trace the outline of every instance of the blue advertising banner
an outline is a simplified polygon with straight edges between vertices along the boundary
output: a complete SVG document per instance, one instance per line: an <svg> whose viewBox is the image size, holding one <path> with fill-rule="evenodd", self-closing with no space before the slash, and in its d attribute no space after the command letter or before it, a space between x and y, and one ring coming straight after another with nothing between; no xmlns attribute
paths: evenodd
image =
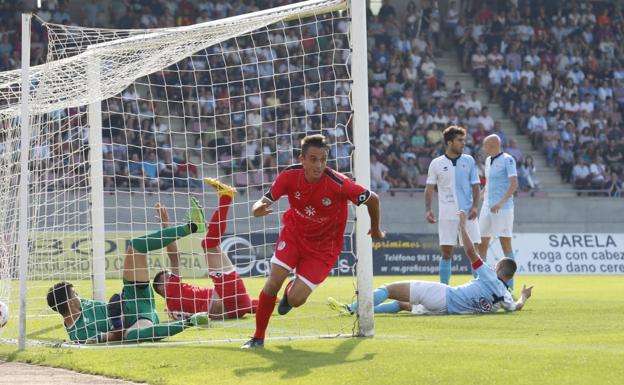
<svg viewBox="0 0 624 385"><path fill-rule="evenodd" d="M373 242L374 275L403 275L426 274L438 275L440 254L437 234L388 234L385 240ZM452 274L471 274L470 263L462 248L457 246L452 258Z"/></svg>

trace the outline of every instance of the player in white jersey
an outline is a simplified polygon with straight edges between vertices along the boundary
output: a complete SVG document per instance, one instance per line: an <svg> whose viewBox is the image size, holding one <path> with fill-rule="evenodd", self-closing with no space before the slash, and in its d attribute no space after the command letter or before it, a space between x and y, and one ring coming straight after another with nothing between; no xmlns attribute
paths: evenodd
<svg viewBox="0 0 624 385"><path fill-rule="evenodd" d="M464 128L457 126L449 126L443 132L446 149L445 154L432 160L429 167L425 190L426 220L430 223L438 222L439 240L441 252L440 269L440 283L449 284L451 273L451 261L453 250L458 238L458 226L459 222L456 213L461 210L468 213L467 231L473 244L479 243L481 239L477 220L480 192L480 183L477 170L476 163L470 155L463 154L466 132ZM437 184L438 191L439 219L434 216L432 209L432 202L433 192Z"/></svg>
<svg viewBox="0 0 624 385"><path fill-rule="evenodd" d="M374 313L396 313L402 310L409 311L416 315L425 314L455 314L492 313L502 308L506 311L517 311L521 310L532 293L532 287L523 287L521 295L518 301L514 301L506 285L513 277L517 268L514 260L507 258L500 259L494 270L480 258L467 233L467 222L465 212L458 212L460 235L463 241L464 249L470 260L477 277L466 284L456 287L452 287L441 283L425 281L403 281L389 284L377 289L373 293ZM357 302L350 304L343 304L330 297L328 301L330 308L344 314L354 314L358 306ZM388 299L395 301L383 302Z"/></svg>
<svg viewBox="0 0 624 385"><path fill-rule="evenodd" d="M489 243L492 237L498 237L505 257L514 259L514 255L511 242L513 228L514 214L513 195L518 187L516 164L515 159L509 154L502 152L500 138L496 135L490 135L484 139L483 149L488 156L485 161L485 170L486 184L483 192L484 196L483 203L479 218L481 241L479 248L479 254L486 260ZM508 284L513 291L513 279Z"/></svg>

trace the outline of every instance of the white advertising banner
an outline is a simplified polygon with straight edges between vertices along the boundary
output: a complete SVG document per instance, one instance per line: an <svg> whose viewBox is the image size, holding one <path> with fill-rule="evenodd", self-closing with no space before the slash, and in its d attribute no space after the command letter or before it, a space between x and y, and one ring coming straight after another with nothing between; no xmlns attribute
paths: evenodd
<svg viewBox="0 0 624 385"><path fill-rule="evenodd" d="M513 235L512 244L519 274L624 274L624 234L596 233L526 233ZM488 253L488 263L495 264L497 260L504 257L498 239L492 239Z"/></svg>

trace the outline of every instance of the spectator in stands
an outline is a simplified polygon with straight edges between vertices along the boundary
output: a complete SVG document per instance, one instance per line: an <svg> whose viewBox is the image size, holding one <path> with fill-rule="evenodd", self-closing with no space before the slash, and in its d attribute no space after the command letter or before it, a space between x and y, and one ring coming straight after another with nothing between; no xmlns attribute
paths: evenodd
<svg viewBox="0 0 624 385"><path fill-rule="evenodd" d="M546 164L549 168L555 165L555 157L559 148L559 131L557 131L554 126L550 127L548 125L546 130L543 134L544 148L544 152L546 156Z"/></svg>
<svg viewBox="0 0 624 385"><path fill-rule="evenodd" d="M381 22L385 22L389 16L396 16L395 8L391 5L389 0L383 0L381 8L379 10L378 16Z"/></svg>
<svg viewBox="0 0 624 385"><path fill-rule="evenodd" d="M404 29L407 36L410 39L414 38L418 30L418 24L420 17L419 12L414 1L410 1L407 6L405 10L405 27Z"/></svg>
<svg viewBox="0 0 624 385"><path fill-rule="evenodd" d="M371 165L371 189L377 192L385 192L390 189L390 185L386 179L389 168L385 165L378 161L377 155L373 153L370 157Z"/></svg>
<svg viewBox="0 0 624 385"><path fill-rule="evenodd" d="M591 174L589 168L585 163L584 158L580 157L577 164L573 167L572 174L573 179L574 187L578 189L588 189L591 183Z"/></svg>
<svg viewBox="0 0 624 385"><path fill-rule="evenodd" d="M503 83L506 77L506 72L502 65L502 61L497 60L494 66L490 70L488 76L489 84L490 100L498 100L499 89ZM509 78L510 83L512 78Z"/></svg>
<svg viewBox="0 0 624 385"><path fill-rule="evenodd" d="M466 112L465 117L462 119L462 123L464 127L469 131L467 132L471 132L477 129L480 123L479 121L479 117L476 112L472 109L468 109Z"/></svg>
<svg viewBox="0 0 624 385"><path fill-rule="evenodd" d="M392 133L392 129L390 124L386 124L385 123L383 132L379 137L379 139L385 151L394 141L394 134ZM394 115L388 115L393 118L394 118Z"/></svg>
<svg viewBox="0 0 624 385"><path fill-rule="evenodd" d="M260 154L260 144L259 140L255 139L251 139L244 143L241 156L242 162L242 166L243 170L254 170L260 167L260 163L261 159Z"/></svg>
<svg viewBox="0 0 624 385"><path fill-rule="evenodd" d="M479 72L493 100L501 103L506 114L515 121L520 132L524 132L539 105L547 126L543 143L536 141L535 145L548 154L548 164L558 164L564 180L570 178L574 153L589 160L602 154L609 169L621 170L624 144L619 124L624 103L624 72L621 56L624 35L619 22L622 16L607 4L600 3L579 12L566 4L560 15L551 13L554 7L517 8L511 0L500 3L478 1L476 9L460 10L456 2L450 2L446 19L448 35L459 40L460 59L468 71ZM395 137L400 136L402 156L378 159L388 167L394 160L404 170L413 154L417 158L414 164L426 168L426 159L439 150L439 135L446 124L458 121L470 130L475 146L481 141L478 126L482 106L475 93L466 98L457 94L454 88L447 93L442 77L433 60L434 39L440 14L434 2L422 2L423 19L418 36L419 12L415 2L410 2L404 13L398 14L386 0L379 16L372 16L369 23L371 94L371 145L376 151L393 145ZM139 131L139 123L130 119L117 125L126 131L123 139L112 137L112 159L120 173L128 168L128 156L142 164L140 149L148 144L158 149L174 128L160 129L162 122L158 117L170 113L209 117L186 125L187 129L199 132L212 127L233 124L258 127L257 146L251 164L280 166L290 163L292 149L283 131L273 144L267 144L259 129L266 122L264 112L253 115L252 122L246 122L245 103L255 101L257 105L286 106L284 96L276 95L277 103L268 104L269 97L261 96L263 89L257 87L235 110L216 101L228 99L220 89L197 89L195 97L189 90L184 90L184 111L174 103L160 103L160 110L137 104L142 95L131 87L117 110L141 115L141 128L152 132L132 134L130 128ZM86 20L73 19L66 0L49 12L53 21L92 25L111 23L109 27L124 28L138 27L140 23L161 26L183 25L268 8L268 1L230 3L222 0L195 5L186 1L177 8L164 8L156 1L145 7L136 0L127 0L114 9L93 14L94 1L87 2ZM220 155L219 162L238 169L248 167L247 148L243 146L232 155L229 142L218 146L222 153L226 147L230 153ZM0 66L7 69L19 66L19 51L15 49L16 35L5 44L3 32L0 47L8 51L6 55L0 54ZM35 31L32 59L33 63L44 60L44 35ZM310 122L323 129L333 126L311 122L318 113L328 111L313 97L306 102L314 109L307 112ZM214 159L202 137L198 135L196 149L203 159ZM376 124L381 120L381 129L388 125L392 139L377 143ZM234 137L220 140L247 143L250 139L237 133ZM20 31L12 18L5 23L7 30ZM183 76L180 80L184 89L195 80ZM337 145L334 154L349 152L346 145ZM522 157L520 150L508 143L517 160ZM169 97L164 91L154 90L161 97ZM287 73L288 64L286 60L281 73ZM498 130L486 124L485 131ZM483 55L487 69L482 69ZM302 119L295 124L309 124ZM196 59L191 65L202 65ZM215 81L228 81L217 77ZM336 143L348 142L336 139Z"/></svg>
<svg viewBox="0 0 624 385"><path fill-rule="evenodd" d="M407 188L407 182L403 176L402 169L402 164L401 160L395 157L391 157L391 159L389 162L389 166L384 179L388 182L389 186L397 188Z"/></svg>
<svg viewBox="0 0 624 385"><path fill-rule="evenodd" d="M496 135L500 138L501 144L503 148L507 147L508 141L507 134L503 131L501 126L501 122L497 120L497 121L494 122L494 126L491 133Z"/></svg>
<svg viewBox="0 0 624 385"><path fill-rule="evenodd" d="M413 156L407 159L407 163L403 166L402 171L402 177L406 184L406 187L411 188L417 188L423 186L419 186L418 177L421 173L416 164L416 160Z"/></svg>
<svg viewBox="0 0 624 385"><path fill-rule="evenodd" d="M449 117L444 114L444 112L442 108L438 108L435 114L432 119L434 124L435 124L439 127L446 127L449 123Z"/></svg>
<svg viewBox="0 0 624 385"><path fill-rule="evenodd" d="M141 190L143 190L145 185L144 182L144 172L143 163L140 159L138 153L133 153L129 162L128 163L128 175L129 179L128 186L131 187L137 187Z"/></svg>
<svg viewBox="0 0 624 385"><path fill-rule="evenodd" d="M68 24L71 22L71 18L68 12L67 11L67 3L65 2L60 2L58 7L54 12L52 16L52 22L59 24ZM119 7L122 8L124 7Z"/></svg>
<svg viewBox="0 0 624 385"><path fill-rule="evenodd" d="M542 107L538 107L535 114L528 120L527 128L531 142L532 146L534 149L541 145L543 141L543 135L547 128L547 124L546 120L544 116L544 111Z"/></svg>
<svg viewBox="0 0 624 385"><path fill-rule="evenodd" d="M142 161L143 177L143 181L145 188L149 191L159 188L158 171L158 162L156 158L156 153L153 151L148 151L146 158Z"/></svg>
<svg viewBox="0 0 624 385"><path fill-rule="evenodd" d="M621 13L608 4L600 3L593 7L585 5L580 13L574 3L564 4L560 7L536 7L532 13L528 6L519 10L510 1L500 6L505 12L499 16L495 11L485 33L489 75L488 89L495 100L500 93L504 111L517 122L520 133L528 128L529 117L538 116L534 111L533 104L541 107L548 106L542 115L551 131L540 123L538 131L532 130L532 143L547 152L549 165L553 165L553 155L557 152L563 178L568 179L570 164L570 152L578 151L580 157L593 157L596 152L607 155L609 136L619 136L619 130L615 131L609 125L619 122L624 104L624 86L619 79L624 79L624 71L618 72L622 61L616 59L618 46L624 39L624 30L611 21L611 15L621 20ZM463 47L468 49L467 55L478 55L483 46L478 43L479 33L475 30L484 25L478 10L459 20L455 36L469 35L473 39L464 41ZM616 147L610 151L613 159L619 159L622 148ZM495 65L501 54L507 68ZM555 147L557 131L561 142ZM565 150L561 152L565 140L569 142ZM541 144L540 137L544 135L548 136ZM577 136L576 127L583 134ZM558 15L554 10L562 10Z"/></svg>
<svg viewBox="0 0 624 385"><path fill-rule="evenodd" d="M572 178L572 170L574 166L574 153L571 148L569 140L563 140L563 147L559 150L558 157L559 168L562 180L569 183Z"/></svg>
<svg viewBox="0 0 624 385"><path fill-rule="evenodd" d="M494 126L494 121L490 115L487 107L483 107L481 110L481 114L478 119L480 124L482 125L486 132L491 132Z"/></svg>
<svg viewBox="0 0 624 385"><path fill-rule="evenodd" d="M439 128L437 124L433 123L432 123L430 127L431 127L427 132L426 136L428 145L431 146L441 143L443 138L443 133L442 135L443 128Z"/></svg>
<svg viewBox="0 0 624 385"><path fill-rule="evenodd" d="M395 74L391 74L389 79L386 84L385 91L386 97L392 97L393 101L399 100L403 91L403 85L399 82L397 77ZM387 79L383 79L384 81Z"/></svg>
<svg viewBox="0 0 624 385"><path fill-rule="evenodd" d="M505 153L506 152L513 156L517 163L521 163L522 157L522 153L520 149L519 149L517 145L517 141L514 139L510 139L509 142L509 146L505 149Z"/></svg>
<svg viewBox="0 0 624 385"><path fill-rule="evenodd" d="M601 156L596 156L591 164L589 168L591 176L591 188L597 190L603 188L606 181L608 177L607 169L603 161Z"/></svg>
<svg viewBox="0 0 624 385"><path fill-rule="evenodd" d="M614 169L621 166L621 164L624 158L621 151L617 150L616 141L614 140L609 140L608 148L605 153L605 158L608 166L612 169Z"/></svg>
<svg viewBox="0 0 624 385"><path fill-rule="evenodd" d="M6 55L7 61L8 63L8 59L9 55L13 52L13 45L10 41L9 38L9 34L5 32L6 33L2 33L2 35L0 39L0 55Z"/></svg>
<svg viewBox="0 0 624 385"><path fill-rule="evenodd" d="M467 109L471 109L474 111L478 114L481 112L482 106L481 102L478 98L477 93L476 91L472 91L470 94L470 98L469 99L466 103L466 111Z"/></svg>
<svg viewBox="0 0 624 385"><path fill-rule="evenodd" d="M413 90L409 88L407 88L403 91L403 95L400 99L401 111L405 113L407 115L411 115L414 108L414 103Z"/></svg>
<svg viewBox="0 0 624 385"><path fill-rule="evenodd" d="M520 164L518 171L518 178L519 188L524 191L536 191L539 187L539 182L536 176L536 168L532 156L529 155L528 154Z"/></svg>
<svg viewBox="0 0 624 385"><path fill-rule="evenodd" d="M426 145L426 140L423 128L419 126L417 126L413 134L410 139L410 144L414 150L415 154L422 154L426 152L425 143Z"/></svg>
<svg viewBox="0 0 624 385"><path fill-rule="evenodd" d="M620 198L622 195L622 182L621 180L616 172L610 172L610 179L605 183L604 188L608 196L613 197Z"/></svg>
<svg viewBox="0 0 624 385"><path fill-rule="evenodd" d="M468 105L464 94L461 94L454 103L453 106L453 108L457 111L465 111L468 109Z"/></svg>
<svg viewBox="0 0 624 385"><path fill-rule="evenodd" d="M431 14L429 25L429 41L432 45L432 49L436 52L440 47L440 34L441 28L440 13L437 7L437 2L431 2L433 8Z"/></svg>
<svg viewBox="0 0 624 385"><path fill-rule="evenodd" d="M184 153L181 160L175 164L174 177L174 186L178 188L188 187L192 189L198 189L202 187L202 183L200 179L198 169L196 165L188 161L186 153Z"/></svg>
<svg viewBox="0 0 624 385"><path fill-rule="evenodd" d="M475 86L479 87L482 81L483 81L488 77L487 64L487 57L483 53L480 48L477 47L476 52L472 55L471 62L472 72L475 79Z"/></svg>
<svg viewBox="0 0 624 385"><path fill-rule="evenodd" d="M103 186L105 190L114 190L116 186L115 185L115 177L116 173L115 164L112 152L108 152L103 155L103 165L102 163L104 179Z"/></svg>
<svg viewBox="0 0 624 385"><path fill-rule="evenodd" d="M425 81L426 86L429 91L433 91L437 89L438 85L438 81L436 75L436 65L432 58L428 55L425 55L423 62L420 69Z"/></svg>
<svg viewBox="0 0 624 385"><path fill-rule="evenodd" d="M477 130L471 133L472 138L475 146L480 147L482 143L484 138L490 134L490 132L486 131L482 123L479 123L478 126Z"/></svg>
<svg viewBox="0 0 624 385"><path fill-rule="evenodd" d="M456 1L450 1L448 5L446 19L446 35L448 39L452 36L452 32L457 28L459 20L459 10Z"/></svg>
<svg viewBox="0 0 624 385"><path fill-rule="evenodd" d="M458 81L457 80L454 84L453 89L449 92L449 96L453 99L451 100L455 100L459 99L460 96L465 95L465 91L461 88L461 83Z"/></svg>
<svg viewBox="0 0 624 385"><path fill-rule="evenodd" d="M377 81L375 81L373 87L370 88L370 94L372 98L383 98L384 96L384 87L381 86L381 82Z"/></svg>

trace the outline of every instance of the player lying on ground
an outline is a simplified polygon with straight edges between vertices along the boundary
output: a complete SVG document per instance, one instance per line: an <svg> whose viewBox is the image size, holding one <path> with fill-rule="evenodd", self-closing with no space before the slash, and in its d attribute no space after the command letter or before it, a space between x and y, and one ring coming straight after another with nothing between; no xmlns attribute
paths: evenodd
<svg viewBox="0 0 624 385"><path fill-rule="evenodd" d="M256 315L256 328L253 338L241 348L255 348L264 346L265 332L275 305L277 295L284 281L291 272L296 271L296 277L287 284L277 312L283 316L293 308L303 305L312 291L326 279L341 252L347 217L348 201L357 205L366 204L371 221L371 228L369 232L373 239L381 239L384 235L380 228L380 218L379 199L376 194L355 183L349 178L326 166L329 150L323 135L309 135L302 140L302 149L299 158L301 164L290 166L280 173L265 196L254 204L252 210L254 217L264 216L272 212L270 206L282 196L288 196L289 208L283 216L284 226L281 230L271 262L270 276L260 294L258 308Z"/></svg>
<svg viewBox="0 0 624 385"><path fill-rule="evenodd" d="M517 311L522 309L525 303L531 295L533 286L528 288L524 286L519 300L515 303L509 291L507 283L513 278L516 270L516 264L514 260L509 258L502 258L493 269L482 261L471 242L466 230L466 216L465 212L459 212L460 233L466 253L469 257L477 277L466 284L456 287L451 287L445 284L434 282L413 280L393 283L377 289L373 292L374 309L375 313L396 313L402 310L409 311L415 314L460 314L496 312L500 308L510 311ZM330 297L328 301L330 308L344 314L353 314L357 309L357 302L352 304L342 304ZM396 301L383 302L387 299L392 299Z"/></svg>
<svg viewBox="0 0 624 385"><path fill-rule="evenodd" d="M123 276L123 289L121 293L113 295L108 303L80 298L74 290L72 284L67 282L59 282L49 289L47 296L47 304L64 318L64 325L71 340L80 343L89 343L118 341L131 342L156 341L176 334L192 326L206 325L209 321L206 313L199 313L186 320L167 323L161 323L155 309L155 301L150 284L147 252L161 249L181 238L196 232L205 230L203 211L198 202L193 198L191 202L192 206L189 217L189 223L175 227L171 227L131 240L124 259Z"/></svg>
<svg viewBox="0 0 624 385"><path fill-rule="evenodd" d="M209 276L213 282L214 288L203 287L181 282L179 267L179 257L176 242L169 244L167 250L170 261L171 271L165 270L157 273L153 280L154 291L166 299L168 313L175 319L187 318L194 313L206 312L213 319L224 319L239 318L248 313L254 313L258 301L250 299L243 281L228 257L220 248L221 237L225 233L228 211L233 199L237 192L235 188L212 178L206 178L205 182L216 189L219 197L219 205L212 217L202 244L207 262ZM167 229L169 220L166 208L157 206L158 217L163 227Z"/></svg>

